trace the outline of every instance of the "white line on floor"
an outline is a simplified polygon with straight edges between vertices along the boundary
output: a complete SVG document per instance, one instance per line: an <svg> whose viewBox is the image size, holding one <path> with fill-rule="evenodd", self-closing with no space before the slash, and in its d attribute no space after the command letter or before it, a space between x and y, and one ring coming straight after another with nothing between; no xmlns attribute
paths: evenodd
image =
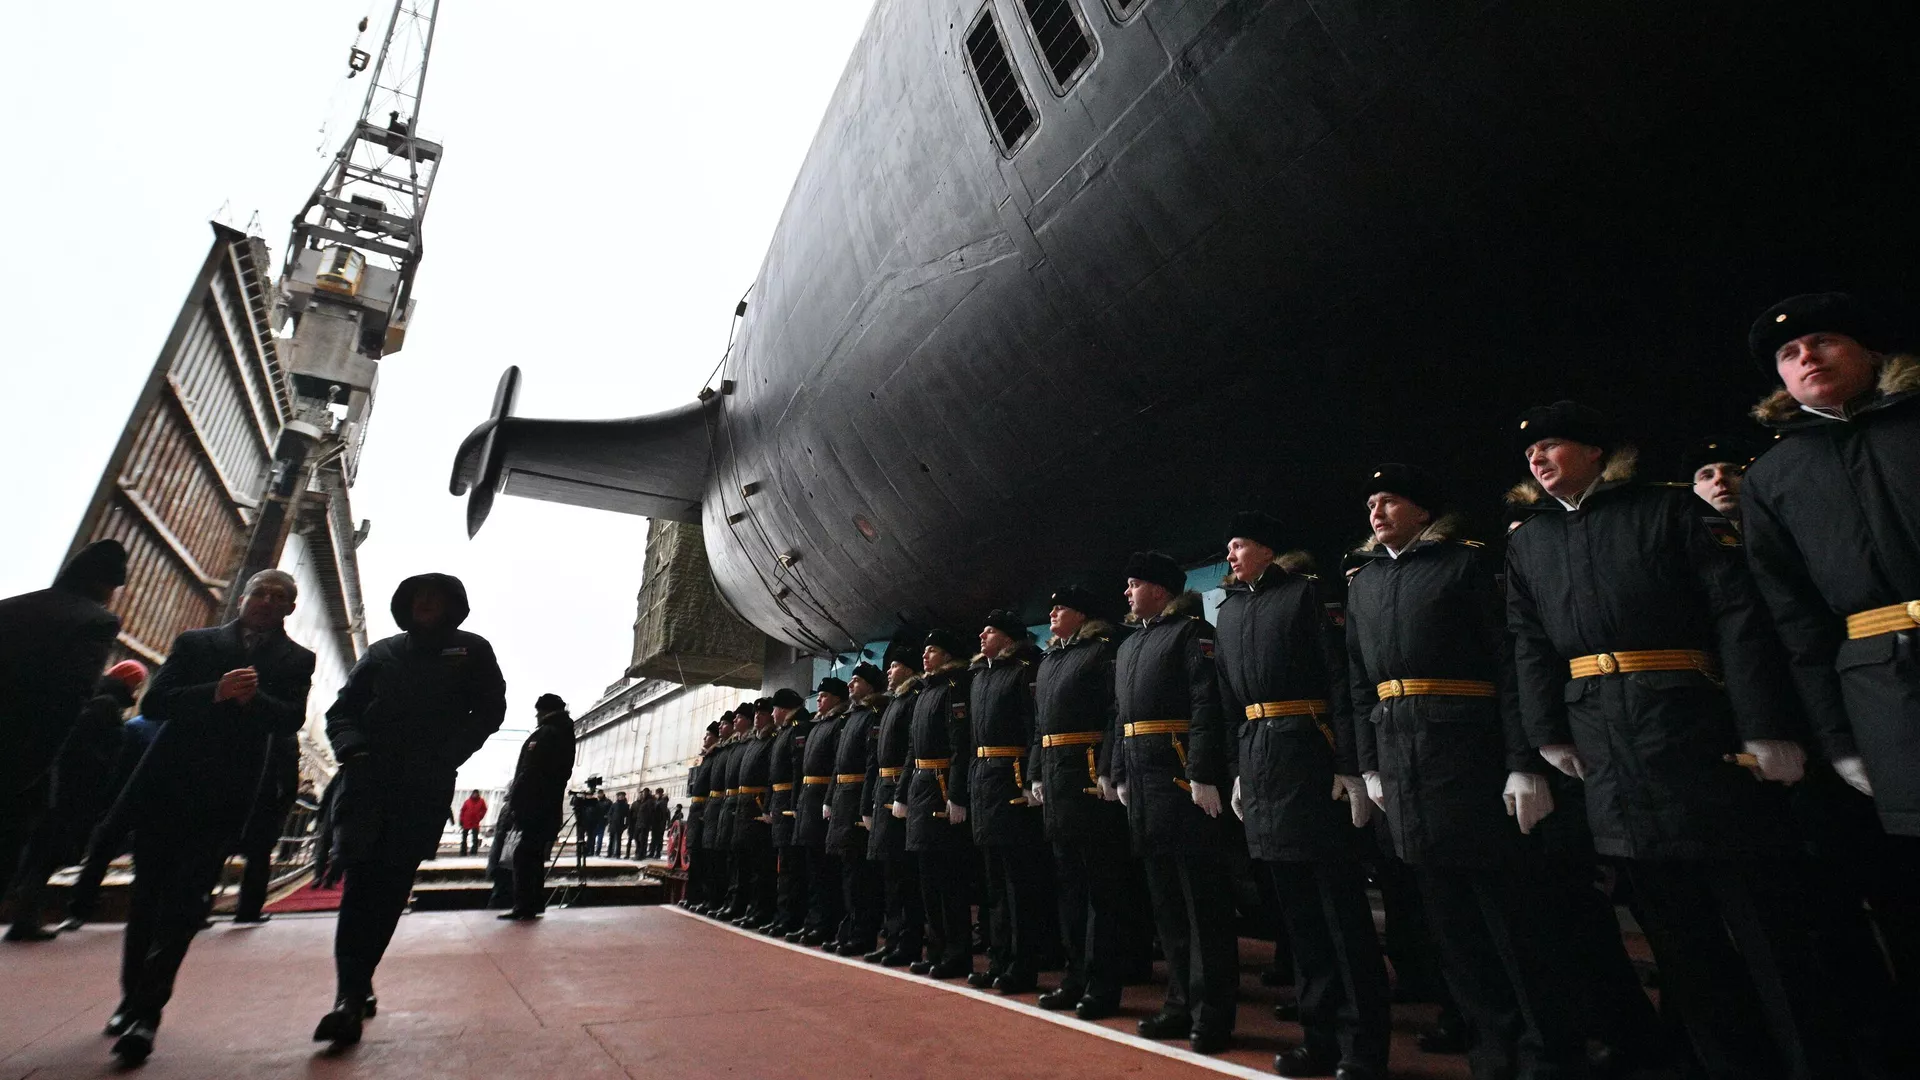
<svg viewBox="0 0 1920 1080"><path fill-rule="evenodd" d="M1056 1013L1019 1000L978 991L960 982L930 979L907 972L790 943L700 916L674 905L660 905L670 912L736 935L818 959L849 966L865 972L899 979L917 986L943 990L973 1001L1000 1007L1079 1032L1102 1038L1221 1074L1251 1080L1273 1080L1275 1074L1245 1067L1162 1042L1124 1033L1097 1023L1078 1020L1069 1013Z"/></svg>

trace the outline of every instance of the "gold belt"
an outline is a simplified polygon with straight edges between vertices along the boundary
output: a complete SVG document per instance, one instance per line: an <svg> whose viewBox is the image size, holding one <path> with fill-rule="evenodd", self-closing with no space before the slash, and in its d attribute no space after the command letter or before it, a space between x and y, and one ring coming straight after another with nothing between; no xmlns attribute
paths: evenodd
<svg viewBox="0 0 1920 1080"><path fill-rule="evenodd" d="M740 793L740 788L735 788L733 789L726 789L721 797L733 797Z"/></svg>
<svg viewBox="0 0 1920 1080"><path fill-rule="evenodd" d="M790 782L784 783L776 783L772 785L773 792L783 792L792 791L796 785Z"/></svg>
<svg viewBox="0 0 1920 1080"><path fill-rule="evenodd" d="M1126 737L1131 737L1155 734L1186 734L1190 729L1190 722L1186 720L1160 720L1128 723L1124 725L1123 732Z"/></svg>
<svg viewBox="0 0 1920 1080"><path fill-rule="evenodd" d="M897 779L901 777L905 767L893 767L891 768L883 767L878 770L878 777L881 779Z"/></svg>
<svg viewBox="0 0 1920 1080"><path fill-rule="evenodd" d="M945 759L914 759L914 768L924 770L938 770L950 768L952 764L951 758Z"/></svg>
<svg viewBox="0 0 1920 1080"><path fill-rule="evenodd" d="M976 751L976 758L1023 758L1028 753L1028 748L1019 746L977 746Z"/></svg>
<svg viewBox="0 0 1920 1080"><path fill-rule="evenodd" d="M1046 748L1061 746L1089 746L1103 742L1105 735L1103 730L1042 735L1042 746Z"/></svg>
<svg viewBox="0 0 1920 1080"><path fill-rule="evenodd" d="M690 802L695 803L702 803L706 800L707 796L696 796L698 795L689 797Z"/></svg>
<svg viewBox="0 0 1920 1080"><path fill-rule="evenodd" d="M1493 682L1471 680L1435 679L1393 679L1378 683L1377 694L1382 699L1406 696L1428 696L1494 697L1498 691Z"/></svg>
<svg viewBox="0 0 1920 1080"><path fill-rule="evenodd" d="M836 774L832 779L839 783L859 783L864 782L865 777L865 773L852 773L848 774Z"/></svg>
<svg viewBox="0 0 1920 1080"><path fill-rule="evenodd" d="M1911 630L1920 627L1920 599L1873 609L1848 616L1847 621L1848 638L1859 639L1888 633Z"/></svg>
<svg viewBox="0 0 1920 1080"><path fill-rule="evenodd" d="M1643 671L1671 671L1694 670L1711 677L1718 676L1718 665L1710 655L1701 650L1650 650L1602 653L1574 658L1569 661L1570 676L1575 679Z"/></svg>
<svg viewBox="0 0 1920 1080"><path fill-rule="evenodd" d="M730 794L739 795L751 795L766 794L769 789L765 787L743 787L731 790Z"/></svg>
<svg viewBox="0 0 1920 1080"><path fill-rule="evenodd" d="M1320 715L1331 711L1329 703L1321 699L1296 699L1287 701L1258 703L1246 706L1244 711L1246 719L1253 720L1298 716L1311 717L1331 749L1336 747L1335 737L1330 727L1319 719Z"/></svg>
<svg viewBox="0 0 1920 1080"><path fill-rule="evenodd" d="M833 781L833 776L803 776L803 783L807 785L824 785L829 784Z"/></svg>

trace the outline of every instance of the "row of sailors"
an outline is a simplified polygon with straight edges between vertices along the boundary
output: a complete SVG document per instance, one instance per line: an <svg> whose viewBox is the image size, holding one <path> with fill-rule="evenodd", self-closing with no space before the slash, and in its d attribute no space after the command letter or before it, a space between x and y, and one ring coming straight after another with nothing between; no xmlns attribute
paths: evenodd
<svg viewBox="0 0 1920 1080"><path fill-rule="evenodd" d="M1140 552L1126 565L1128 627L1115 626L1102 598L1074 586L1054 594L1047 651L1036 660L1017 616L993 612L974 651L949 631L928 634L922 653L820 682L814 718L790 689L722 718L692 774L693 906L848 954L1014 993L1030 990L1051 946L1065 943L1065 976L1040 1002L1094 1020L1114 1013L1131 959L1125 865L1139 857L1169 978L1163 1007L1138 1030L1217 1053L1234 1031L1238 964L1231 868L1239 846L1271 880L1293 957L1303 1044L1275 1058L1281 1076L1385 1077L1390 993L1360 865L1360 827L1384 810L1393 854L1415 869L1448 984L1467 1023L1475 1076L1586 1076L1588 1036L1633 1042L1652 1015L1627 966L1610 904L1590 885L1595 854L1620 867L1660 969L1663 1009L1679 1014L1696 1064L1709 1077L1900 1075L1884 1021L1911 1007L1920 934L1920 665L1920 407L1920 363L1875 349L1879 324L1850 296L1789 298L1756 321L1749 344L1785 385L1755 413L1785 435L1747 473L1741 528L1681 487L1632 482L1627 451L1602 415L1569 401L1528 411L1517 426L1537 511L1510 533L1504 567L1456 528L1436 480L1415 466L1382 465L1364 488L1373 540L1354 558L1344 612L1314 576L1280 563L1285 526L1262 514L1238 514L1227 531L1230 575L1213 627L1172 558ZM984 854L991 935L988 972L973 972L968 886L975 849ZM1061 900L1057 925L1042 913L1049 845Z"/></svg>

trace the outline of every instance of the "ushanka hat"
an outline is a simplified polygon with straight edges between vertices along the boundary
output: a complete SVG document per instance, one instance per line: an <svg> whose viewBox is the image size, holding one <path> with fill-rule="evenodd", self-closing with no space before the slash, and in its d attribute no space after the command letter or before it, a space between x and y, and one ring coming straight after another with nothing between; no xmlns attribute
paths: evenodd
<svg viewBox="0 0 1920 1080"><path fill-rule="evenodd" d="M1543 440L1558 439L1580 443L1610 450L1617 443L1617 437L1606 417L1596 409L1568 400L1561 400L1550 405L1536 406L1522 413L1514 430L1517 448L1523 450Z"/></svg>
<svg viewBox="0 0 1920 1080"><path fill-rule="evenodd" d="M1228 540L1236 538L1251 540L1276 551L1282 547L1283 527L1277 519L1269 514L1253 511L1242 511L1233 516L1226 535Z"/></svg>
<svg viewBox="0 0 1920 1080"><path fill-rule="evenodd" d="M1711 464L1726 463L1744 469L1757 455L1757 449L1745 440L1730 436L1709 436L1695 441L1687 447L1680 457L1678 479L1691 484L1698 470Z"/></svg>
<svg viewBox="0 0 1920 1080"><path fill-rule="evenodd" d="M1078 585L1067 585L1055 591L1051 596L1051 606L1061 606L1077 611L1090 618L1111 618L1113 604L1104 602L1091 590Z"/></svg>
<svg viewBox="0 0 1920 1080"><path fill-rule="evenodd" d="M829 676L822 679L816 688L816 693L827 693L845 700L850 697L848 686L846 682L836 677Z"/></svg>
<svg viewBox="0 0 1920 1080"><path fill-rule="evenodd" d="M775 692L771 699L771 706L779 708L797 709L804 706L804 700L798 692L789 688L783 688Z"/></svg>
<svg viewBox="0 0 1920 1080"><path fill-rule="evenodd" d="M924 645L939 648L955 658L963 658L971 654L968 644L953 632L943 629L934 629L928 633L924 641Z"/></svg>
<svg viewBox="0 0 1920 1080"><path fill-rule="evenodd" d="M1399 463L1385 463L1376 467L1368 480L1363 494L1368 497L1380 492L1387 492L1404 498L1431 514L1438 514L1443 502L1437 481L1432 474L1417 466Z"/></svg>
<svg viewBox="0 0 1920 1080"><path fill-rule="evenodd" d="M1803 335L1824 332L1844 334L1870 349L1878 348L1887 329L1879 313L1852 295L1842 292L1822 292L1796 295L1780 301L1759 316L1749 330L1748 345L1753 359L1770 374L1775 371L1775 356L1780 347Z"/></svg>
<svg viewBox="0 0 1920 1080"><path fill-rule="evenodd" d="M1170 556L1157 551L1135 552L1128 560L1124 573L1125 577L1160 585L1171 593L1178 594L1184 590L1187 576Z"/></svg>
<svg viewBox="0 0 1920 1080"><path fill-rule="evenodd" d="M995 609L989 613L983 625L998 630L1017 641L1026 638L1028 634L1027 627L1014 611L1007 609Z"/></svg>
<svg viewBox="0 0 1920 1080"><path fill-rule="evenodd" d="M880 669L872 663L863 661L854 667L849 679L860 679L864 681L874 690L884 690L887 686L886 678Z"/></svg>

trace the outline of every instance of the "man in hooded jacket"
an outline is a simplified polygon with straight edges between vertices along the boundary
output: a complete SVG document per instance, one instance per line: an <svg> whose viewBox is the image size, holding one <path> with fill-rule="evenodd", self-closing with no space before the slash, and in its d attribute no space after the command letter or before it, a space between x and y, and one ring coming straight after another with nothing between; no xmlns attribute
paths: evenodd
<svg viewBox="0 0 1920 1080"><path fill-rule="evenodd" d="M134 849L135 883L123 947L122 1000L107 1029L119 1037L113 1052L128 1064L143 1061L152 1051L156 1029L191 941L204 925L208 897L255 808L274 737L295 733L303 722L316 657L287 637L281 625L296 605L297 587L291 576L277 569L258 572L246 585L237 619L223 626L186 631L177 637L142 700L143 714L161 727L123 794L137 821Z"/></svg>
<svg viewBox="0 0 1920 1080"><path fill-rule="evenodd" d="M104 667L119 628L119 619L105 607L126 579L127 552L117 540L103 540L87 545L59 572L52 587L0 600L0 869L0 876L11 875L19 863L20 852L47 809L46 775Z"/></svg>
<svg viewBox="0 0 1920 1080"><path fill-rule="evenodd" d="M481 636L459 629L470 613L466 592L458 577L430 572L403 580L394 593L390 611L403 632L374 643L354 666L327 716L327 733L345 779L335 799L335 862L344 869L344 889L335 938L337 1001L315 1029L314 1040L341 1044L357 1043L374 973L407 902L418 863L436 852L453 797L458 769L504 721L505 684L491 645Z"/></svg>
<svg viewBox="0 0 1920 1080"><path fill-rule="evenodd" d="M1805 766L1784 658L1733 531L1715 532L1691 490L1631 483L1632 460L1604 416L1575 402L1528 409L1515 430L1544 509L1514 529L1509 540L1507 609L1523 723L1530 741L1552 767L1583 782L1587 814L1598 854L1624 860L1662 976L1662 989L1678 1007L1701 1063L1711 1077L1832 1076L1845 1072L1827 1000L1813 992L1809 938L1791 860L1793 835L1779 784L1799 782Z"/></svg>

